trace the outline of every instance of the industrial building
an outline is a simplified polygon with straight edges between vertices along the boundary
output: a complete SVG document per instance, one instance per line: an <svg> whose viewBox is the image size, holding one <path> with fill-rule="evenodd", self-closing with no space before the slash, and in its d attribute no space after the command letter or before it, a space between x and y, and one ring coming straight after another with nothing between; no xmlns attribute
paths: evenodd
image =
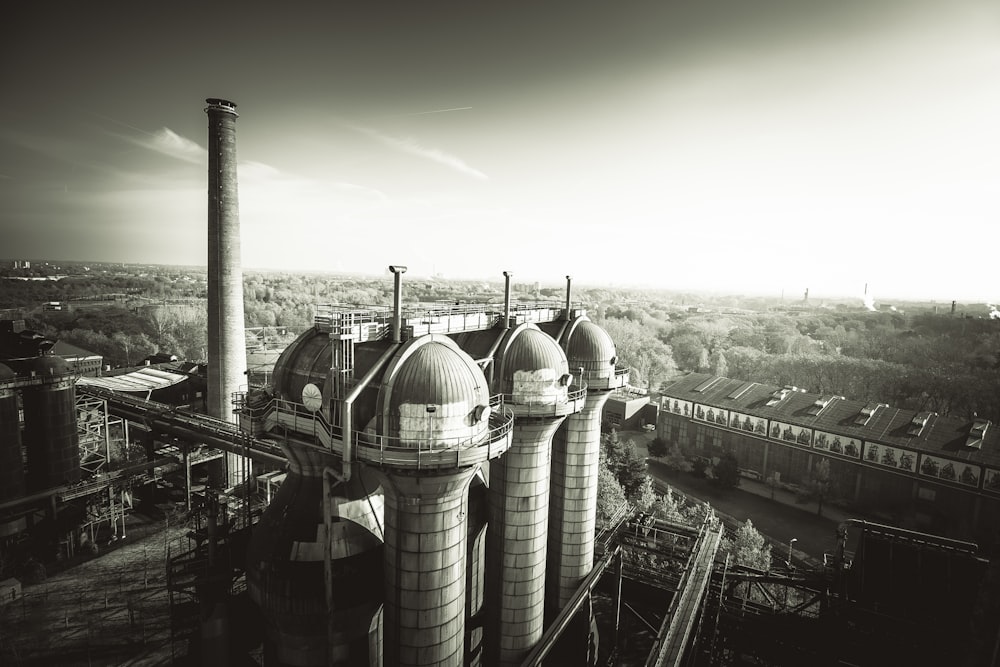
<svg viewBox="0 0 1000 667"><path fill-rule="evenodd" d="M614 342L573 300L569 276L563 303L513 303L506 275L503 304L403 304L403 266L392 266L393 306L331 304L318 309L313 325L284 349L265 385L249 386L243 323L235 143L236 104L212 97L209 101L209 358L204 387L176 370L149 367L106 378L81 378L50 352L55 342L29 331L0 330L0 566L30 554L48 562L86 546L100 530L125 533L126 510L134 494L156 496L175 478L187 521L178 527L178 548L165 544L161 587L170 616L164 623L151 604L140 608L153 622L136 621L134 598L150 595L146 574L119 597L105 591L103 611L77 603L58 609L63 623L44 626L72 645L79 664L148 654L147 633L168 633L170 660L185 664L291 666L356 665L596 665L599 653L611 665L624 642L617 622L626 609L641 623L649 665L728 664L741 652L774 655L776 645L791 664L816 664L818 632L835 641L859 618L893 640L891 648L916 657L923 646L907 628L884 632L887 608L898 617L914 611L890 605L899 587L873 590L863 567L890 569L893 550L911 550L920 576L947 570L950 584L925 615L960 637L961 608L974 598L985 567L976 545L863 525L861 547L849 557L845 537L825 568L808 573L749 573L716 558L725 528L709 510L700 526L635 521L626 506L609 526L596 526L602 412L616 392L626 420L647 413L626 391L629 370L619 363ZM715 380L706 377L688 390L683 380L659 412L660 431L707 449L719 433L746 433L765 442L760 469L779 469L786 425L798 446L802 428L811 429L819 455L835 456L833 437L850 433L753 404L724 413L706 397ZM814 597L794 605L750 598L761 579L781 587L802 587ZM612 631L602 639L596 630L595 591L604 581L610 589ZM143 444L140 460L113 460L111 432ZM988 453L994 434L988 425L967 429L965 448ZM628 581L653 612L624 604L623 581ZM806 608L820 609L819 621L787 631ZM123 620L121 626L94 626L89 619L70 626L72 616ZM866 651L882 662L885 655L854 643L849 653L858 665ZM42 646L34 658L36 665L67 653ZM0 632L0 659L25 652L7 648L14 639ZM996 508L981 502L972 508L979 526ZM970 458L982 480L997 462ZM0 570L0 581L19 597L19 585ZM850 614L853 599L870 615ZM881 448L904 443L871 439ZM761 637L783 639L753 647ZM28 614L21 596L20 626Z"/></svg>
<svg viewBox="0 0 1000 667"><path fill-rule="evenodd" d="M247 586L267 618L269 648L279 664L362 663L379 655L383 664L519 664L541 638L546 616L556 616L593 568L601 407L611 392L628 380L609 337L567 300L566 306L471 306L403 309L400 304L402 267L394 267L397 288L395 309L326 308L317 317L317 325L288 347L275 366L273 386L247 393L240 407L241 425L257 439L276 442L291 462L289 474L264 514L249 546ZM329 553L325 597L322 554ZM373 593L371 581L382 581L382 597Z"/></svg>
<svg viewBox="0 0 1000 667"><path fill-rule="evenodd" d="M744 475L806 492L818 461L828 460L832 487L828 498L894 525L992 545L1000 525L1000 429L985 419L968 419L895 408L884 403L856 401L840 396L814 394L799 388L774 386L692 372L663 390L657 427L658 435L691 456L714 457L728 451L735 455Z"/></svg>

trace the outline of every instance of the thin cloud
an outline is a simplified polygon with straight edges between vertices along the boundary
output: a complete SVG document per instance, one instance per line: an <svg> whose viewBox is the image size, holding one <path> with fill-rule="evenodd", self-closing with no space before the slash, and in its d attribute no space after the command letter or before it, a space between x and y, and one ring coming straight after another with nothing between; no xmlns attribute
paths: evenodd
<svg viewBox="0 0 1000 667"><path fill-rule="evenodd" d="M163 126L157 131L147 136L129 139L141 147L181 160L197 164L204 164L207 160L207 150L194 141L186 138Z"/></svg>
<svg viewBox="0 0 1000 667"><path fill-rule="evenodd" d="M490 180L486 174L469 165L460 158L438 149L423 146L415 140L407 138L400 138L385 134L370 128L358 126L349 126L354 130L377 140L393 149L441 164L460 172L481 180Z"/></svg>
<svg viewBox="0 0 1000 667"><path fill-rule="evenodd" d="M464 107L458 107L441 109L418 112L408 114L404 114L404 116L412 116L434 114L444 113L467 110L470 110L474 107L468 106Z"/></svg>

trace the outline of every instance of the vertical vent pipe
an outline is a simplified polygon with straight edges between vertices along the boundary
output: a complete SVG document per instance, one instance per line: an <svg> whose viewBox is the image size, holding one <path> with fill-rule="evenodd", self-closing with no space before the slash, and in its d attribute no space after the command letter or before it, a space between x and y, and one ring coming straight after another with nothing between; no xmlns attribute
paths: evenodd
<svg viewBox="0 0 1000 667"><path fill-rule="evenodd" d="M567 275L566 278L566 303L564 315L563 319L569 321L571 318L571 276Z"/></svg>
<svg viewBox="0 0 1000 667"><path fill-rule="evenodd" d="M503 330L509 329L510 325L511 293L511 286L510 281L512 273L504 270L503 275L505 278L504 299L503 316Z"/></svg>
<svg viewBox="0 0 1000 667"><path fill-rule="evenodd" d="M399 344L402 340L402 274L406 272L407 268L406 266L391 265L387 268L394 274L393 314L392 327L392 341Z"/></svg>

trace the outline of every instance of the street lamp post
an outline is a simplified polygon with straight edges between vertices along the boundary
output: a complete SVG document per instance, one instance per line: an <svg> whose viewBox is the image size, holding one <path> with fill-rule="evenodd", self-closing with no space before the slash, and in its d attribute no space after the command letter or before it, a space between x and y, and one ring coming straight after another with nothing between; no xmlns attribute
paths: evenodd
<svg viewBox="0 0 1000 667"><path fill-rule="evenodd" d="M791 538L789 542L789 546L787 563L789 574L794 568L792 561L792 548L793 544L797 541L797 538ZM788 592L789 584L787 581L784 588L784 606L787 610L788 600Z"/></svg>

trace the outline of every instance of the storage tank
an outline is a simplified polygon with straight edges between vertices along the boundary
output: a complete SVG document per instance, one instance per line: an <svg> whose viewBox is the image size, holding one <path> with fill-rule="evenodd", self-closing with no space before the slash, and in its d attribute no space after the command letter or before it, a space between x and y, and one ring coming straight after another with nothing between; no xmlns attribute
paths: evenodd
<svg viewBox="0 0 1000 667"><path fill-rule="evenodd" d="M548 536L547 592L546 599L547 614L552 617L567 604L581 582L593 569L597 497L597 485L600 448L600 427L602 410L612 391L626 385L628 378L626 369L618 367L615 344L606 332L583 315L561 327L560 343L565 351L570 371L581 375L581 382L587 385L587 393L583 410L567 417L553 438Z"/></svg>
<svg viewBox="0 0 1000 667"><path fill-rule="evenodd" d="M21 451L21 438L18 409L17 392L14 386L15 374L8 366L0 363L0 502L17 499L25 495L25 482Z"/></svg>
<svg viewBox="0 0 1000 667"><path fill-rule="evenodd" d="M30 493L80 481L77 420L75 402L75 377L64 360L58 357L43 356L32 360L29 367L35 378L41 381L39 385L27 386L22 389L22 399L24 414L24 428L23 439L27 454L27 489Z"/></svg>
<svg viewBox="0 0 1000 667"><path fill-rule="evenodd" d="M486 664L500 666L518 666L541 637L543 632L551 452L553 435L565 418L583 409L585 393L577 387L569 391L571 381L566 354L554 340L533 324L523 324L509 332L499 347L492 390L504 396L505 406L514 413L512 443L507 453L489 463L489 527L488 531Z"/></svg>
<svg viewBox="0 0 1000 667"><path fill-rule="evenodd" d="M437 334L430 334L405 342L385 372L378 398L375 425L380 448L358 448L359 458L380 466L385 491L384 648L385 664L401 667L429 665L459 667L465 663L467 558L469 487L481 463L500 455L510 446L510 414L491 419L488 385L481 369L453 340Z"/></svg>
<svg viewBox="0 0 1000 667"><path fill-rule="evenodd" d="M15 500L24 496L26 491L23 461L22 456L17 390L15 386L16 374L9 366L0 363L0 502ZM24 531L27 526L25 516L21 515L0 522L0 538L15 535Z"/></svg>

